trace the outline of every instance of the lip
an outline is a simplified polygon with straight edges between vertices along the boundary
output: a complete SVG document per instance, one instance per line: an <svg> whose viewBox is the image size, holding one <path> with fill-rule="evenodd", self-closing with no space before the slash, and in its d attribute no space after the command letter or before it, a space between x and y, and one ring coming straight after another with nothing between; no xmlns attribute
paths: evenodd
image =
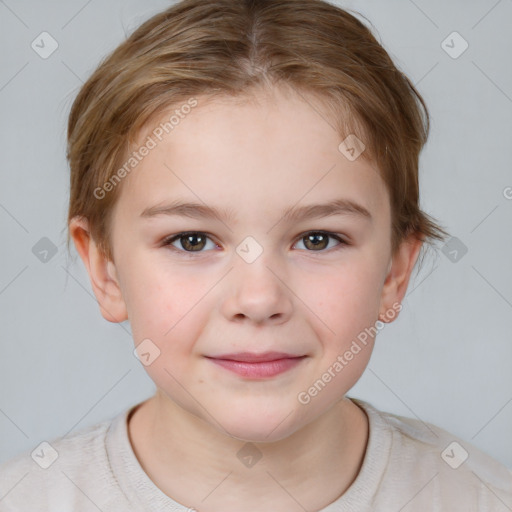
<svg viewBox="0 0 512 512"><path fill-rule="evenodd" d="M260 354L245 352L244 353L228 354L212 357L207 357L212 362L232 372L244 377L255 378L260 379L273 377L292 369L298 365L306 356L298 356L291 354L276 352L266 352Z"/></svg>
<svg viewBox="0 0 512 512"><path fill-rule="evenodd" d="M213 359L218 359L252 363L267 362L273 361L281 359L285 359L301 357L293 354L278 352L272 351L274 352L269 352L259 353L245 352L229 354L225 354L216 356L212 356Z"/></svg>

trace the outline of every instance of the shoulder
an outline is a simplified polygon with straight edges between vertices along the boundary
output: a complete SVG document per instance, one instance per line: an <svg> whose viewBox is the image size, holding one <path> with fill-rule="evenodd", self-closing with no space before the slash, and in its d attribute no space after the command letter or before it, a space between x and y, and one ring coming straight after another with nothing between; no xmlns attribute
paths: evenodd
<svg viewBox="0 0 512 512"><path fill-rule="evenodd" d="M112 425L113 421L122 417L125 413L118 416L98 423L67 435L39 443L32 449L0 464L0 510L8 512L29 509L35 511L78 509L79 503L87 501L95 503L105 502L105 496L101 495L100 489L109 488L113 478L108 459L105 442L107 433Z"/></svg>
<svg viewBox="0 0 512 512"><path fill-rule="evenodd" d="M431 510L445 510L512 511L512 471L468 442L435 425L417 419L405 417L378 410L366 402L355 400L368 414L370 421L370 430L373 426L375 435L388 436L389 440L386 468L379 494L393 493L397 495L398 489L403 492L400 503L405 506L407 495L411 501L411 510L422 509L423 503L439 503L439 507Z"/></svg>

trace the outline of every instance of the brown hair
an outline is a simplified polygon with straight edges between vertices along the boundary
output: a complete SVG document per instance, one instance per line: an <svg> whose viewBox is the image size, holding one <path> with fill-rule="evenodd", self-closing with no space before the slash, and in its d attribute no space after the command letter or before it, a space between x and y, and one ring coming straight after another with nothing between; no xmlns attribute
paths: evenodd
<svg viewBox="0 0 512 512"><path fill-rule="evenodd" d="M405 75L397 69L388 54L364 24L348 12L321 0L183 0L146 21L125 41L104 59L81 89L72 106L69 118L67 155L71 171L70 199L68 221L78 215L88 219L92 236L106 255L112 257L109 241L109 217L122 185L112 181L119 170L128 157L131 146L144 128L170 108L200 95L212 97L223 95L244 97L259 87L283 83L322 100L342 140L354 133L367 147L361 156L376 163L390 195L392 216L392 253L409 233L427 242L443 239L448 233L419 208L418 159L429 132L429 114L423 99ZM98 199L98 192L107 182L114 183Z"/></svg>

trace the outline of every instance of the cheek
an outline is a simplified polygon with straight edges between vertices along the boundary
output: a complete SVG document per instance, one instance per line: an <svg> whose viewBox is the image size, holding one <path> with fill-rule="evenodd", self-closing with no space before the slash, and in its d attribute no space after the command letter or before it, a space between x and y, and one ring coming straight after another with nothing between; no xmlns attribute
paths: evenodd
<svg viewBox="0 0 512 512"><path fill-rule="evenodd" d="M155 265L138 265L132 267L138 269L137 274L133 273L126 287L129 303L128 313L134 341L137 345L147 338L156 346L160 356L146 370L155 381L159 381L163 378L169 378L166 369L176 376L186 374L188 367L194 364L194 356L202 351L197 341L201 339L204 328L209 323L212 313L218 306L218 298L211 291L212 286L219 280L215 275L206 276L196 272L186 272Z"/></svg>
<svg viewBox="0 0 512 512"><path fill-rule="evenodd" d="M167 272L164 267L138 265L137 277L132 276L127 284L126 291L130 299L129 318L135 344L149 348L139 351L139 355L149 352L151 359L144 364L146 372L158 388L162 390L185 409L195 410L195 414L200 415L202 411L194 409L195 405L190 403L190 396L186 390L193 380L201 382L203 376L194 374L195 365L201 354L196 342L201 336L202 331L208 320L209 313L215 306L207 293L211 285L210 280L203 278L186 276L177 272Z"/></svg>
<svg viewBox="0 0 512 512"><path fill-rule="evenodd" d="M193 340L197 330L201 324L198 320L198 316L204 309L208 290L211 286L207 280L199 276L194 277L189 274L148 264L141 261L132 260L126 270L123 291L127 305L129 319L135 343L147 338L151 339L162 351L174 351L181 350L186 351L190 344L187 340ZM130 272L130 268L138 270Z"/></svg>
<svg viewBox="0 0 512 512"><path fill-rule="evenodd" d="M315 383L318 379L325 383L329 390L325 393L318 393L317 406L321 408L328 405L334 397L342 396L358 381L367 366L371 356L377 331L375 329L379 308L378 272L365 265L352 265L349 270L343 270L320 282L316 280L315 301L307 304L320 320L316 322L316 335L321 345L319 356L319 363L315 378L310 384L312 393L315 393Z"/></svg>
<svg viewBox="0 0 512 512"><path fill-rule="evenodd" d="M316 335L321 344L320 363L316 372L319 379L328 379L330 392L325 394L319 402L325 404L334 397L348 391L358 380L369 362L374 344L380 301L381 264L370 254L366 256L358 253L357 257L352 258L320 279L318 273L313 277L309 277L304 289L315 290L307 304L320 320L314 320Z"/></svg>
<svg viewBox="0 0 512 512"><path fill-rule="evenodd" d="M301 279L300 289L298 295L325 325L329 333L339 339L348 340L347 336L357 334L357 331L377 321L380 302L381 286L381 277L380 268L378 263L355 258L337 267L333 267L322 273L312 273Z"/></svg>
<svg viewBox="0 0 512 512"><path fill-rule="evenodd" d="M134 343L145 350L137 349L145 370L157 387L164 390L178 403L185 407L190 398L180 383L189 382L197 359L195 353L196 341L200 336L206 318L201 316L207 302L200 299L206 294L205 285L187 282L187 286L177 278L164 280L159 272L158 279L150 272L145 280L138 279L130 291L135 294L131 302L130 321ZM141 355L150 352L150 360L145 364Z"/></svg>

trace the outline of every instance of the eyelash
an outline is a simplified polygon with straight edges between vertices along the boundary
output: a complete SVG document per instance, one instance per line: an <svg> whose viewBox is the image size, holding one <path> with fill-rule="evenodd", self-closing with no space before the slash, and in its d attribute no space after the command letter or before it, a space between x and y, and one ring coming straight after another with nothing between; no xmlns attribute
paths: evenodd
<svg viewBox="0 0 512 512"><path fill-rule="evenodd" d="M216 243L207 232L195 231L189 231L185 232L181 232L167 237L161 242L161 246L166 247L178 253L183 253L190 257L196 257L205 252L206 251L187 251L183 249L179 249L173 246L172 243L179 239L188 235L204 235L213 242ZM330 252L342 249L350 244L339 235L328 231L320 230L311 230L303 233L297 237L295 244L308 235L317 234L325 235L340 242L337 246L329 249L324 249L316 251L312 250L306 250L306 252L315 253L319 253Z"/></svg>

